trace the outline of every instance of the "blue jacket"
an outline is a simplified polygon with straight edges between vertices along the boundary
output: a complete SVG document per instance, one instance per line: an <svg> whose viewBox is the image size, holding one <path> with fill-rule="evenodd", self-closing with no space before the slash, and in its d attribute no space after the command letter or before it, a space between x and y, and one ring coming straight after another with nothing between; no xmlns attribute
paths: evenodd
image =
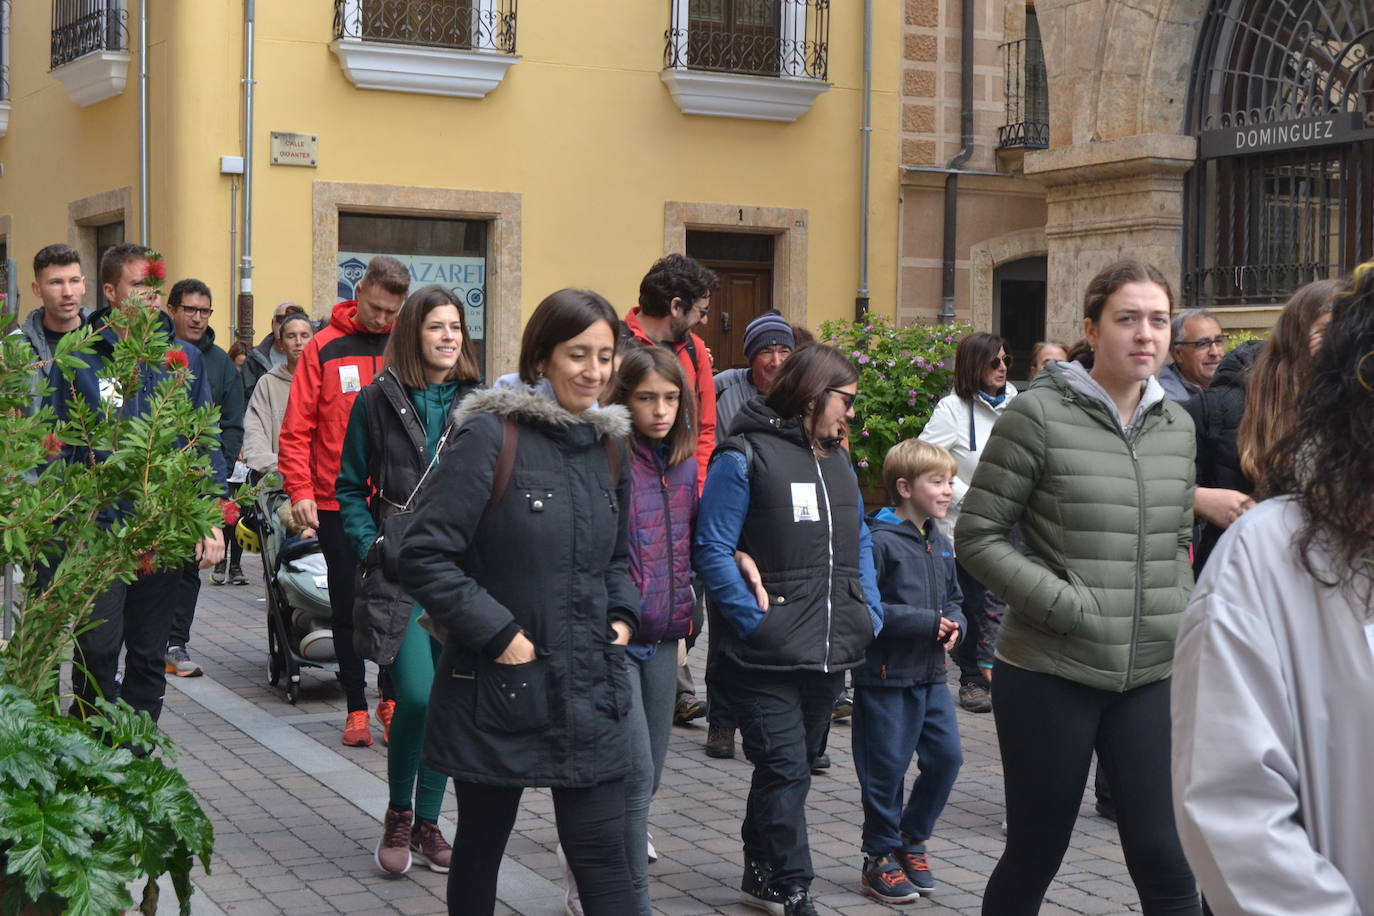
<svg viewBox="0 0 1374 916"><path fill-rule="evenodd" d="M960 625L961 639L967 627L961 608L963 597L958 583L951 544L930 519L923 530L900 518L891 508L885 508L867 518L871 533L874 559L884 614L884 626L867 652L863 666L855 670L853 677L856 687L906 687L942 682L945 677L945 651L938 639L939 623L942 616Z"/></svg>

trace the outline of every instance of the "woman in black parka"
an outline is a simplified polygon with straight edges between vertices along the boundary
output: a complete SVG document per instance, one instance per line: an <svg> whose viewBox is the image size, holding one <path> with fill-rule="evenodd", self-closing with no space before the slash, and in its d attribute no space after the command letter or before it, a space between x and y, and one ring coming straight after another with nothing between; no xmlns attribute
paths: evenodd
<svg viewBox="0 0 1374 916"><path fill-rule="evenodd" d="M630 429L625 407L597 407L598 396L611 376L618 316L597 293L562 289L542 301L524 331L519 367L522 385L474 393L454 413L458 429L433 476L401 551L402 585L424 608L445 640L429 705L423 759L427 766L453 777L460 819L448 885L449 913L482 914L494 912L499 864L525 787L552 787L559 837L588 916L637 912L623 847L624 779L630 764L624 722L631 704L625 649L638 620L639 595L627 572L626 503L630 480L623 442Z"/></svg>

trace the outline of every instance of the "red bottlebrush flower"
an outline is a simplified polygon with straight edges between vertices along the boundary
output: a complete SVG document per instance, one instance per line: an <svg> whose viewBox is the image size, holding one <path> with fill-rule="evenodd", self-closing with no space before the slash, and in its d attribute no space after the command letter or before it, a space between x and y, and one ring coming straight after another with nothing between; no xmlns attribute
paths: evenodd
<svg viewBox="0 0 1374 916"><path fill-rule="evenodd" d="M174 348L167 351L164 355L164 361L166 366L170 369L174 369L178 367L189 368L189 361L185 352L179 348Z"/></svg>
<svg viewBox="0 0 1374 916"><path fill-rule="evenodd" d="M146 551L139 559L137 570L138 575L143 576L151 575L155 569L155 554L151 551Z"/></svg>
<svg viewBox="0 0 1374 916"><path fill-rule="evenodd" d="M147 277L160 281L165 280L167 272L166 266L160 255L153 254L148 261Z"/></svg>
<svg viewBox="0 0 1374 916"><path fill-rule="evenodd" d="M53 458L57 457L61 452L65 445L65 443L53 433L49 432L45 437L43 441L43 447L48 457Z"/></svg>
<svg viewBox="0 0 1374 916"><path fill-rule="evenodd" d="M221 501L221 508L224 526L232 526L236 525L240 517L240 511L238 505L231 500L226 499Z"/></svg>

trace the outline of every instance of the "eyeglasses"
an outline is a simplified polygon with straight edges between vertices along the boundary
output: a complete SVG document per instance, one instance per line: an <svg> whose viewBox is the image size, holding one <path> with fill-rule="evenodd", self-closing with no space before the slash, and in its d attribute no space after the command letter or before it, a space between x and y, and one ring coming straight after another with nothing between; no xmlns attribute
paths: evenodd
<svg viewBox="0 0 1374 916"><path fill-rule="evenodd" d="M1185 340L1175 341L1173 346L1178 347L1190 347L1199 352L1214 346L1224 348L1229 340L1227 335L1222 334L1211 338L1205 338L1194 340Z"/></svg>
<svg viewBox="0 0 1374 916"><path fill-rule="evenodd" d="M857 396L856 393L850 393L839 388L827 386L824 390L837 395L843 399L846 411L852 408Z"/></svg>
<svg viewBox="0 0 1374 916"><path fill-rule="evenodd" d="M996 370L1002 368L1010 370L1012 366L1012 357L1008 355L993 357L988 364L988 368Z"/></svg>
<svg viewBox="0 0 1374 916"><path fill-rule="evenodd" d="M192 316L196 316L206 318L213 314L213 308L200 308L181 305L176 307L181 313Z"/></svg>

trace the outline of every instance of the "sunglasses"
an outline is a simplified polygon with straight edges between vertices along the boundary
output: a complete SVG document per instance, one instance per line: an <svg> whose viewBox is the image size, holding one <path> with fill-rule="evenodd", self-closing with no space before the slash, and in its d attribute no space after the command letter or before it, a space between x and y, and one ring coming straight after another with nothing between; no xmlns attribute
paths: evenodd
<svg viewBox="0 0 1374 916"><path fill-rule="evenodd" d="M283 311L280 315L273 315L271 320L274 324L279 323L288 316L293 315L306 315L305 310L297 306L290 306Z"/></svg>
<svg viewBox="0 0 1374 916"><path fill-rule="evenodd" d="M852 409L854 403L857 397L857 393L851 393L835 387L826 386L824 390L839 396L844 402L846 410Z"/></svg>
<svg viewBox="0 0 1374 916"><path fill-rule="evenodd" d="M1004 368L1008 370L1012 369L1012 357L1009 355L993 357L988 364L988 368L996 370L1000 368Z"/></svg>

